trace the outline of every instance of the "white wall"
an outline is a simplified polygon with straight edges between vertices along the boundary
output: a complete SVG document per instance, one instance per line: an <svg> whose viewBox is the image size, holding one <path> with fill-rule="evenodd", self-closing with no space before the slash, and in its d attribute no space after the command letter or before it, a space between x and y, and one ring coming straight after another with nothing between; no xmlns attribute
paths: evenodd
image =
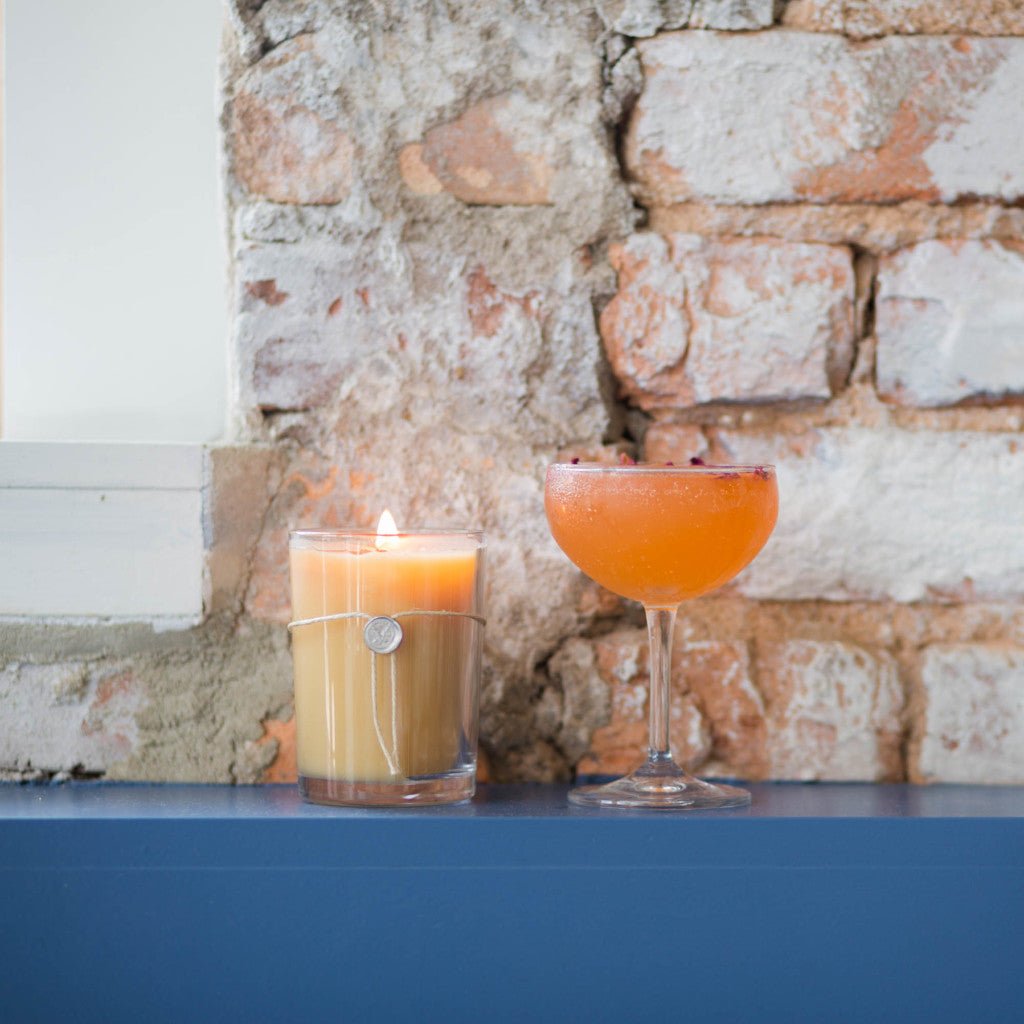
<svg viewBox="0 0 1024 1024"><path fill-rule="evenodd" d="M5 100L3 437L22 439L209 440L221 435L225 416L227 320L224 292L226 258L220 217L217 145L216 65L222 18L220 0L5 0Z"/></svg>

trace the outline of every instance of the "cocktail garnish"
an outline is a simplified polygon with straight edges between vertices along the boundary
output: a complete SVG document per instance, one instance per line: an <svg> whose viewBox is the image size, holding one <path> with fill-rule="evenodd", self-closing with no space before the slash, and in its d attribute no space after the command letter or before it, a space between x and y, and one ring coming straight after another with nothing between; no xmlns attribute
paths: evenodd
<svg viewBox="0 0 1024 1024"><path fill-rule="evenodd" d="M691 466L705 466L706 464L704 460L699 457L695 456L691 457L689 461Z"/></svg>
<svg viewBox="0 0 1024 1024"><path fill-rule="evenodd" d="M575 457L571 459L571 464L573 465L577 465L580 461L579 457Z"/></svg>

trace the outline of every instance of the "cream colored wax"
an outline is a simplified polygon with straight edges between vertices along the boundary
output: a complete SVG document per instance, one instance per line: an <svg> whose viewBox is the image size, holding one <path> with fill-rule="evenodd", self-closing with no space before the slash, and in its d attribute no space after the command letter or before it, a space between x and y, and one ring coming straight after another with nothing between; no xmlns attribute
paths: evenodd
<svg viewBox="0 0 1024 1024"><path fill-rule="evenodd" d="M362 639L367 618L306 624L292 629L298 769L306 777L360 781L386 781L447 771L454 767L459 754L479 624L464 616L396 615L412 611L475 612L478 544L464 537L452 538L444 550L424 550L411 535L388 539L389 550L379 550L370 538L360 552L294 547L290 550L293 620L353 611L396 616L405 637L394 654L373 654Z"/></svg>

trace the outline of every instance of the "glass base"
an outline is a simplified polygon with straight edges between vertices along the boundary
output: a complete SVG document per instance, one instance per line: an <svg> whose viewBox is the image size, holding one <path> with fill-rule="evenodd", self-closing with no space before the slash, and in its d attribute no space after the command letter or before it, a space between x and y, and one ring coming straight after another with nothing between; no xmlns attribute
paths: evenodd
<svg viewBox="0 0 1024 1024"><path fill-rule="evenodd" d="M570 803L578 806L663 810L706 810L745 807L751 803L751 795L747 790L723 784L712 784L693 777L670 761L662 764L647 764L626 776L607 784L582 786L571 790L568 798Z"/></svg>
<svg viewBox="0 0 1024 1024"><path fill-rule="evenodd" d="M475 771L420 779L412 779L383 782L321 778L298 775L299 790L304 799L312 803L349 806L412 806L459 803L470 800L475 792Z"/></svg>

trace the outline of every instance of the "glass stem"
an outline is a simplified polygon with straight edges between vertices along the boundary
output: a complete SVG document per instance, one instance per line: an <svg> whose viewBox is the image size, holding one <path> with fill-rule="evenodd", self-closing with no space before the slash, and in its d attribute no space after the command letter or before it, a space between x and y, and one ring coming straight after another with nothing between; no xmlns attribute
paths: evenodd
<svg viewBox="0 0 1024 1024"><path fill-rule="evenodd" d="M648 759L649 766L673 764L669 735L671 666L671 656L674 628L677 612L677 608L645 608L650 646L649 744Z"/></svg>

